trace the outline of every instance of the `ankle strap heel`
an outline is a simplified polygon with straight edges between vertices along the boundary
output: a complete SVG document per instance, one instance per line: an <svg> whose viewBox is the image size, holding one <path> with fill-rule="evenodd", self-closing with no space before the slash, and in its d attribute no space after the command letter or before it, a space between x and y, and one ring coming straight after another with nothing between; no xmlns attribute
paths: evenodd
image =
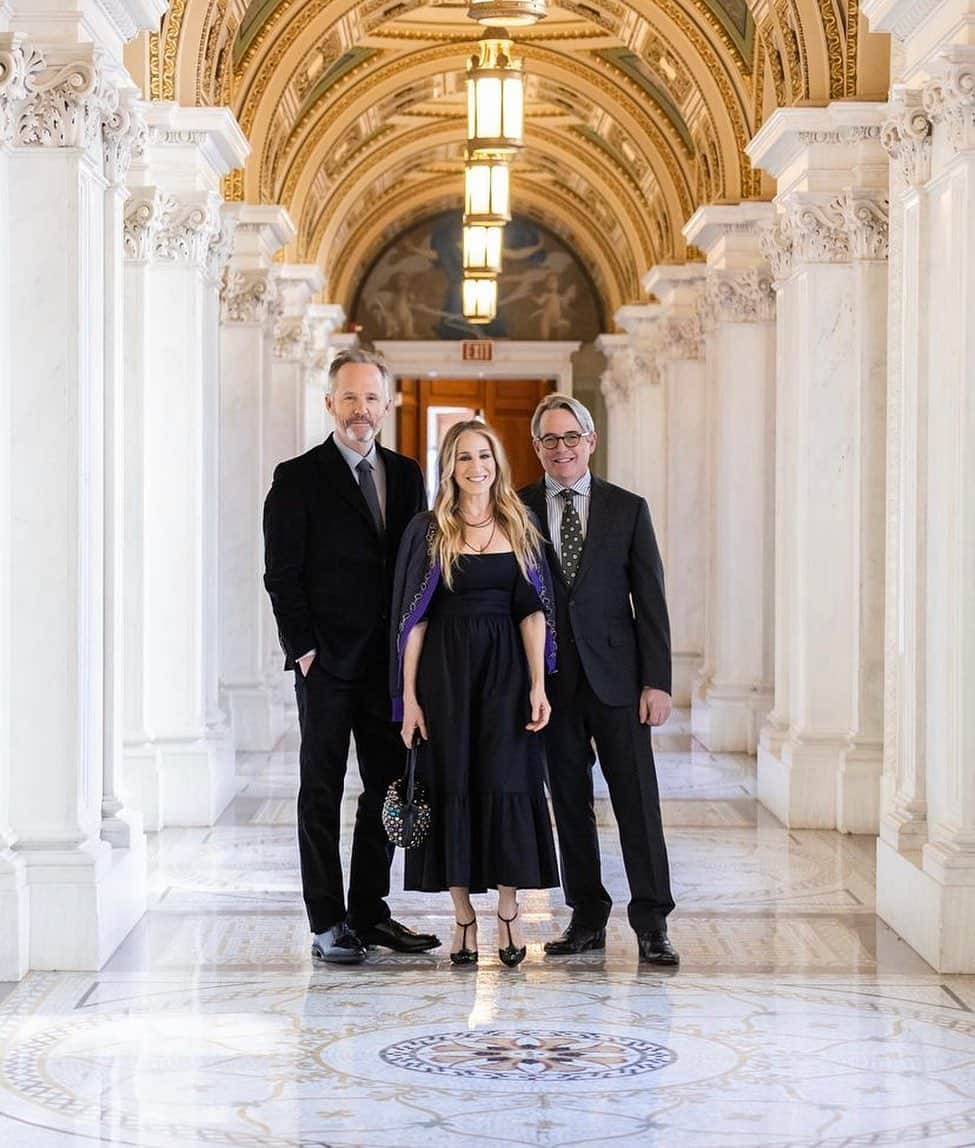
<svg viewBox="0 0 975 1148"><path fill-rule="evenodd" d="M478 963L478 952L476 948L470 950L467 946L467 929L476 928L477 922L476 916L471 922L464 923L455 920L455 925L463 930L462 935L462 946L460 950L450 953L450 960L455 966L474 965Z"/></svg>
<svg viewBox="0 0 975 1148"><path fill-rule="evenodd" d="M499 920L507 927L508 945L504 948L499 948L499 960L507 967L514 968L524 960L527 953L527 946L515 947L512 939L511 924L520 916L517 907L514 914L511 918L505 918L500 913L496 914Z"/></svg>

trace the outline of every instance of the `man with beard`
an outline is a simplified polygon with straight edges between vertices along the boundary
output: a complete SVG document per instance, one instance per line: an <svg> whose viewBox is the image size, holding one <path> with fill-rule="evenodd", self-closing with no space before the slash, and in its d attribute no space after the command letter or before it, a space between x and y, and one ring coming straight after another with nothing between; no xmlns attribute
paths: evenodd
<svg viewBox="0 0 975 1148"><path fill-rule="evenodd" d="M361 349L339 353L330 365L326 405L336 429L322 445L277 466L264 511L265 578L286 659L285 668L294 670L301 739L298 832L303 894L313 939L313 958L342 965L363 961L367 946L383 946L401 952L422 952L441 944L434 935L416 933L391 918L387 904L391 849L380 821L385 789L404 772L405 752L398 726L392 723L388 679L389 614L396 554L406 524L426 506L423 478L416 462L377 445L376 436L391 403L389 374L382 359ZM340 815L350 738L354 735L363 790L358 802L353 838L347 902L339 852Z"/></svg>

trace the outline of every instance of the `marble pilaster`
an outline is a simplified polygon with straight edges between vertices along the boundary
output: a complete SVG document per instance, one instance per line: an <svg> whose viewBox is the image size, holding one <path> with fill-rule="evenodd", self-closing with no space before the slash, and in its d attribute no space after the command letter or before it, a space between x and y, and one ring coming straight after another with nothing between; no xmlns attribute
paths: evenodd
<svg viewBox="0 0 975 1148"><path fill-rule="evenodd" d="M945 0L922 6L897 0L871 0L863 6L872 30L892 33L900 66L882 139L891 161L891 236L887 467L886 751L877 876L877 912L940 972L975 972L975 733L971 702L975 667L975 632L971 588L975 571L973 533L975 470L969 445L974 431L970 393L975 370L975 235L970 225L975 213L975 7L970 0Z"/></svg>
<svg viewBox="0 0 975 1148"><path fill-rule="evenodd" d="M137 522L126 539L127 563L139 596L127 610L128 666L126 786L148 827L212 824L235 791L231 735L216 707L216 460L218 400L217 268L226 255L231 220L221 212L220 177L244 163L248 145L228 109L180 108L172 104L146 104L149 137L144 157L131 168L125 232L128 277L126 297L127 424L140 448L125 478Z"/></svg>
<svg viewBox="0 0 975 1148"><path fill-rule="evenodd" d="M624 334L603 334L597 340L597 346L607 358L607 366L602 376L600 385L607 407L607 426L604 431L607 442L607 477L610 482L627 488L631 487L634 462L634 443L631 410L634 371L628 336Z"/></svg>
<svg viewBox="0 0 975 1148"><path fill-rule="evenodd" d="M704 264L655 266L644 279L644 287L661 302L661 318L657 325L655 360L666 399L666 532L661 544L666 578L671 630L674 704L689 708L694 681L701 667L703 653L707 555L706 381L703 340L698 307L706 273Z"/></svg>
<svg viewBox="0 0 975 1148"><path fill-rule="evenodd" d="M275 323L280 311L279 293L272 261L274 253L294 238L294 226L283 207L246 205L240 208L232 255L224 275L221 292L220 439L219 520L220 553L219 672L221 696L230 715L235 747L242 750L271 750L283 730L283 709L266 688L265 667L268 655L265 615L266 599L261 580L263 567L262 504L269 482L265 471L265 421L271 408L272 375Z"/></svg>
<svg viewBox="0 0 975 1148"><path fill-rule="evenodd" d="M345 313L340 304L310 304L307 310L307 321L309 329L309 342L305 360L303 402L303 413L301 425L301 449L308 450L324 440L333 429L333 421L325 407L325 396L328 386L328 368L335 353L334 336L340 331L345 319Z"/></svg>
<svg viewBox="0 0 975 1148"><path fill-rule="evenodd" d="M754 202L735 205L709 205L698 209L684 228L685 237L707 254L707 272L701 310L704 332L706 382L708 395L707 426L709 526L704 656L692 695L692 727L696 736L713 752L755 752L760 727L770 707L772 694L775 303L771 276L759 248L759 227L774 212L771 204Z"/></svg>
<svg viewBox="0 0 975 1148"><path fill-rule="evenodd" d="M877 832L883 732L884 471L888 203L887 162L879 138L886 105L846 103L819 109L786 109L775 112L749 146L752 161L777 179L776 215L763 236L764 248L775 273L778 297L775 704L759 745L758 788L761 801L789 826Z"/></svg>
<svg viewBox="0 0 975 1148"><path fill-rule="evenodd" d="M0 51L0 131L6 153L3 268L16 268L16 288L6 299L8 389L5 394L3 464L9 480L3 553L16 556L4 588L12 607L3 645L17 652L16 674L10 673L4 750L9 753L9 807L0 811L27 885L26 915L0 848L0 890L5 921L0 964L16 976L23 970L25 936L29 968L99 968L143 912L145 901L145 860L141 832L102 835L103 821L122 811L116 808L118 621L107 598L117 590L119 529L115 463L120 444L114 436L118 376L117 341L121 285L120 251L110 231L118 216L120 179L133 141L128 113L132 85L120 62L124 42L162 17L163 4L80 2L18 4Z"/></svg>

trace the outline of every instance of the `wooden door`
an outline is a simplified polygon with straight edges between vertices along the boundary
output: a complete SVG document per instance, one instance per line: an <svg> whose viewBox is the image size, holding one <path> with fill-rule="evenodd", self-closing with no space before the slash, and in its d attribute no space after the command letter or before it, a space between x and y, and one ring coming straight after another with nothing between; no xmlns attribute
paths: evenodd
<svg viewBox="0 0 975 1148"><path fill-rule="evenodd" d="M498 432L510 460L513 480L516 488L536 480L542 472L531 443L530 419L537 403L556 386L553 381L534 379L401 379L399 384L402 397L398 409L398 443L401 452L417 459L430 483L437 449L447 428L460 418L481 417ZM431 427L435 440L431 442Z"/></svg>

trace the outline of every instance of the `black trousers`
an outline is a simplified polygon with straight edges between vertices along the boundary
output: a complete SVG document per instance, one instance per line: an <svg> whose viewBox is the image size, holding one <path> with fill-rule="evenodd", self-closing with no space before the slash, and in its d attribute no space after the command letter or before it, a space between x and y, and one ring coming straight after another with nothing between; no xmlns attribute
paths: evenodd
<svg viewBox="0 0 975 1148"><path fill-rule="evenodd" d="M613 903L602 882L592 778L594 740L619 828L623 859L631 894L628 910L629 923L638 933L662 927L674 907L649 727L640 723L638 706L611 707L599 702L580 668L566 701L553 703L553 713L545 734L548 779L558 835L563 889L576 925L595 930L605 926Z"/></svg>
<svg viewBox="0 0 975 1148"><path fill-rule="evenodd" d="M384 659L380 659L363 679L349 682L329 675L315 659L307 678L295 669L295 685L301 735L298 807L298 839L303 893L311 932L320 933L346 918L353 929L369 927L391 916L385 900L389 892L389 869L393 854L381 822L381 811L386 789L405 769L406 752L397 725L390 721L390 704ZM358 801L353 835L347 907L339 849L341 808L350 738L354 735L363 789Z"/></svg>

